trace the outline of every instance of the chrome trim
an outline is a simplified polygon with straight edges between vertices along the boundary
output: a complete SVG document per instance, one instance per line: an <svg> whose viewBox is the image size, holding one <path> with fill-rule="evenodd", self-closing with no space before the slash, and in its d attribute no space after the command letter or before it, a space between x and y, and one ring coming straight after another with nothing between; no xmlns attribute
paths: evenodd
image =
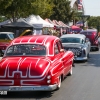
<svg viewBox="0 0 100 100"><path fill-rule="evenodd" d="M50 85L46 86L48 85L44 86L0 86L0 91L52 91L56 89L57 88L57 84L53 84L55 85Z"/></svg>
<svg viewBox="0 0 100 100"><path fill-rule="evenodd" d="M91 48L100 47L98 46L91 46Z"/></svg>
<svg viewBox="0 0 100 100"><path fill-rule="evenodd" d="M77 60L82 61L83 60L87 60L89 58L85 57L75 57L74 60L76 61Z"/></svg>

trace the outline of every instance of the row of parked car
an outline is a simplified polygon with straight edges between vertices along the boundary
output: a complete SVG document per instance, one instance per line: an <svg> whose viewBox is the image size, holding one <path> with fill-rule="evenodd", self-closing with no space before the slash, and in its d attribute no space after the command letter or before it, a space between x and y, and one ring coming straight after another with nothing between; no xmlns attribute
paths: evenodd
<svg viewBox="0 0 100 100"><path fill-rule="evenodd" d="M75 57L75 60L81 61L79 60L83 61L87 61L88 60L90 51L94 50L97 51L99 50L99 43L98 39L99 37L96 29L87 29L89 30L84 30L79 33L81 34L70 34L62 35L60 38L62 42L64 49L69 50L70 50L74 53Z"/></svg>
<svg viewBox="0 0 100 100"><path fill-rule="evenodd" d="M81 34L70 34L62 35L60 38L55 36L49 35L31 35L20 37L13 39L7 47L2 59L1 58L0 65L0 91L52 91L61 87L62 80L67 76L71 76L72 74L72 67L74 67L74 60L87 60L89 55L90 49L91 51L92 46L97 48L98 47L93 44L93 46L91 42L83 33Z"/></svg>
<svg viewBox="0 0 100 100"><path fill-rule="evenodd" d="M87 29L89 30L84 30L79 33L82 34L86 36L87 37L85 37L81 35L74 35L70 34L64 35L60 37L64 47L65 47L66 50L72 50L75 54L76 56L76 51L78 51L78 55L79 54L79 50L77 50L77 48L84 45L84 47L81 47L84 48L85 48L84 51L83 51L87 58L89 56L89 52L90 50L94 50L98 51L99 49L99 44L98 37L99 39L98 34L96 29ZM12 32L0 32L0 56L1 56L3 55L6 48L9 44L14 38L14 33ZM30 31L28 30L27 30L28 32L24 31L22 35L25 33L27 33ZM81 45L77 45L80 43ZM88 44L88 48L87 46ZM82 57L81 59L83 59ZM84 59L86 59L85 57ZM82 53L82 50L81 51Z"/></svg>

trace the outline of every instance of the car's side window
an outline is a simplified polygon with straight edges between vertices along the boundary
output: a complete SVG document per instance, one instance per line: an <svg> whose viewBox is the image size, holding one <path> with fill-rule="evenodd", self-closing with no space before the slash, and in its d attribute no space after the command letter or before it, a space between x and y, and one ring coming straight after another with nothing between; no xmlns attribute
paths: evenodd
<svg viewBox="0 0 100 100"><path fill-rule="evenodd" d="M0 34L0 39L8 39L8 38L7 34Z"/></svg>
<svg viewBox="0 0 100 100"><path fill-rule="evenodd" d="M59 49L57 43L54 45L54 53L57 54L59 53Z"/></svg>

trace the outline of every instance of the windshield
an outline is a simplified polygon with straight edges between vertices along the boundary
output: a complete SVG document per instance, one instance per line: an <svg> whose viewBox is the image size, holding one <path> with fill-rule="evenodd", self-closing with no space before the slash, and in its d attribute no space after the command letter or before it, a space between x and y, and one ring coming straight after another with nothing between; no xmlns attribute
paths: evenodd
<svg viewBox="0 0 100 100"><path fill-rule="evenodd" d="M9 34L7 35L11 38L9 39L14 39L14 35L13 34Z"/></svg>
<svg viewBox="0 0 100 100"><path fill-rule="evenodd" d="M25 55L25 56L29 55L30 56L37 56L46 55L46 47L42 45L36 44L17 44L19 45L14 45L9 47L6 52L5 55L6 56L15 56L16 55L21 56Z"/></svg>
<svg viewBox="0 0 100 100"><path fill-rule="evenodd" d="M62 43L81 43L81 39L79 38L61 38Z"/></svg>

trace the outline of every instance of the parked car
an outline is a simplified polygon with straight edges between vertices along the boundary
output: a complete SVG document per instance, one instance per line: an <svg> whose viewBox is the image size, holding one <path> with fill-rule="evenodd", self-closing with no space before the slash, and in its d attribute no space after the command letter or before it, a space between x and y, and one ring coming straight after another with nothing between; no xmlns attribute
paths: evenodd
<svg viewBox="0 0 100 100"><path fill-rule="evenodd" d="M89 39L91 43L91 50L97 50L98 52L99 48L98 35L98 33L96 29L86 29L88 30L84 30L80 32L80 34L84 34L88 39L89 37Z"/></svg>
<svg viewBox="0 0 100 100"><path fill-rule="evenodd" d="M2 56L4 54L5 50L9 44L14 38L14 33L12 32L0 32L0 56Z"/></svg>
<svg viewBox="0 0 100 100"><path fill-rule="evenodd" d="M24 31L18 36L23 36L32 35L32 30L28 29Z"/></svg>
<svg viewBox="0 0 100 100"><path fill-rule="evenodd" d="M3 91L42 91L51 91L57 89L59 89L61 86L61 82L67 74L68 75L72 75L72 68L74 65L74 55L72 51L64 51L62 44L59 37L54 36L44 35L36 35L32 36L24 36L16 38L15 38L7 48L3 57L1 61L0 62L0 90Z"/></svg>
<svg viewBox="0 0 100 100"><path fill-rule="evenodd" d="M60 38L62 42L64 49L66 49L68 51L72 51L73 52L75 57L74 60L81 61L87 61L89 56L91 44L89 40L87 39L85 35L79 34L65 34L67 35L62 35Z"/></svg>

